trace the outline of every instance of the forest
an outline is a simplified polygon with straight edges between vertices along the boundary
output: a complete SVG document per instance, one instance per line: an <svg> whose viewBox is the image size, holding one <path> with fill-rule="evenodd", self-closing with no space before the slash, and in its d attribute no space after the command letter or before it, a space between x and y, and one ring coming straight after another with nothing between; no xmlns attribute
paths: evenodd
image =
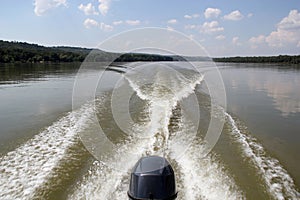
<svg viewBox="0 0 300 200"><path fill-rule="evenodd" d="M212 59L208 57L184 57L176 55L172 56L151 54L133 53L115 53L107 52L97 49L93 49L77 47L67 47L63 46L53 47L47 47L35 44L28 44L30 43L12 41L12 42L0 40L0 63L36 63L59 62L83 62L88 55L89 55L88 60L91 61L102 62L100 61L121 62L148 61L208 61ZM242 57L233 57L211 58L216 62L246 63L271 63L294 64L300 64L300 55L280 55L278 56L264 56ZM92 50L93 54L90 54Z"/></svg>
<svg viewBox="0 0 300 200"><path fill-rule="evenodd" d="M13 63L17 62L24 63L49 62L77 62L83 61L86 56L90 50L81 48L69 48L65 49L64 47L46 47L34 44L30 44L22 42L14 42L0 41L0 63Z"/></svg>
<svg viewBox="0 0 300 200"><path fill-rule="evenodd" d="M218 58L214 58L212 59L216 62L222 62L241 63L273 63L292 64L300 64L300 55L293 56L289 55L281 55L277 56L262 56L244 57L228 57Z"/></svg>
<svg viewBox="0 0 300 200"><path fill-rule="evenodd" d="M92 49L75 47L48 47L42 46L35 44L31 44L23 42L12 42L4 41L0 40L0 63L33 63L56 62L82 62L88 54L89 61L95 61L99 62L104 61L125 62L142 61L173 61L173 58L170 56L165 56L152 54L130 53L123 54L119 53L112 53L103 51L96 49ZM93 50L93 53L89 55L92 50Z"/></svg>

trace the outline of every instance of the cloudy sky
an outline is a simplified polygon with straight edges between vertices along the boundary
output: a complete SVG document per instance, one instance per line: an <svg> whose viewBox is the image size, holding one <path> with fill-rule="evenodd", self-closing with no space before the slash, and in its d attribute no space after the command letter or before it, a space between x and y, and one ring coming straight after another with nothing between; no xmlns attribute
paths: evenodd
<svg viewBox="0 0 300 200"><path fill-rule="evenodd" d="M0 8L0 39L4 40L23 41L49 46L65 45L85 47L94 47L102 41L120 32L136 28L151 27L165 28L181 32L199 42L212 56L263 55L294 54L300 54L300 0L172 0L2 0Z"/></svg>

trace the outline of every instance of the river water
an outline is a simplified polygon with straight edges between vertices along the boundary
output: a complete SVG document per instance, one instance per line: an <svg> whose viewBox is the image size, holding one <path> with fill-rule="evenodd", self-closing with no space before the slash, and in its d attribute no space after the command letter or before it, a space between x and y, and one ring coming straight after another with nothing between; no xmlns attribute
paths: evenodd
<svg viewBox="0 0 300 200"><path fill-rule="evenodd" d="M117 67L105 71L96 91L95 100L83 103L72 109L72 98L74 82L80 64L34 64L0 65L0 199L127 199L126 193L128 189L130 170L139 157L147 155L163 155L169 160L175 171L177 181L178 199L299 199L300 175L299 143L300 139L300 71L290 66L282 66L262 64L218 64L218 68L224 83L227 100L226 108L219 106L217 112L211 112L213 101L208 93L206 81L214 69L207 69L206 64L201 62L192 63L197 70L188 69L181 63L152 63L137 76L133 66ZM207 147L203 141L204 136L208 129L211 118L219 118L225 116L224 126L218 141L208 155L206 151ZM87 85L97 72L104 69L101 67L84 71L82 75ZM122 112L114 112L115 107L121 110L128 108L132 120L127 123L119 124L128 120ZM127 106L123 107L122 98L129 94ZM105 134L95 138L99 131L98 124ZM105 143L106 138L116 147L111 148ZM112 100L114 95L120 95L113 104ZM92 147L101 150L93 152ZM139 84L146 80L148 84Z"/></svg>

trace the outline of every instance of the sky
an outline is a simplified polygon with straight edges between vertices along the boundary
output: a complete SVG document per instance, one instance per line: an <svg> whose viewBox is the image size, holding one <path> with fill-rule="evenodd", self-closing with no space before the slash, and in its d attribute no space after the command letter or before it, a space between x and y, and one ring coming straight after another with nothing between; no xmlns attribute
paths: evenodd
<svg viewBox="0 0 300 200"><path fill-rule="evenodd" d="M300 0L173 0L1 0L0 5L0 40L21 41L48 46L61 46L94 47L106 39L121 32L137 28L152 27L164 28L181 32L202 45L210 55L215 57L230 56L248 56L289 54L291 55L300 54Z"/></svg>

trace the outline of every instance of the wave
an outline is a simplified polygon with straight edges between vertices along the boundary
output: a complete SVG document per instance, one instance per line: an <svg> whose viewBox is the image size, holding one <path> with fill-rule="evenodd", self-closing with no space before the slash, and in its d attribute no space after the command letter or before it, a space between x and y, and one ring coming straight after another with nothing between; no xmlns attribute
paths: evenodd
<svg viewBox="0 0 300 200"><path fill-rule="evenodd" d="M244 196L229 173L225 169L221 161L216 158L214 152L207 153L207 147L200 137L190 137L189 134L195 128L185 115L182 115L181 123L180 126L182 127L175 135L180 136L176 140L176 146L171 146L174 150L179 149L186 148L185 152L182 155L182 150L178 151L170 151L177 153L171 154L171 158L176 162L175 166L178 166L178 175L182 182L180 194L179 195L180 199L229 199L244 199ZM179 146L183 145L183 147Z"/></svg>
<svg viewBox="0 0 300 200"><path fill-rule="evenodd" d="M77 142L80 140L76 134L84 129L92 112L92 106L87 104L81 107L79 110L71 112L57 121L50 126L19 147L0 158L0 180L1 184L0 199L32 199L40 188L45 187L48 180L55 176L55 170L60 164L62 160L72 159L70 155L67 154L67 150Z"/></svg>
<svg viewBox="0 0 300 200"><path fill-rule="evenodd" d="M278 160L268 155L262 145L252 136L243 133L240 129L236 122L231 115L226 112L224 112L232 128L232 132L230 133L234 136L235 140L239 142L241 146L244 156L250 158L251 162L255 165L257 170L263 179L266 185L269 192L273 198L281 200L286 199L300 199L300 194L297 190L293 180L286 170L283 167Z"/></svg>

